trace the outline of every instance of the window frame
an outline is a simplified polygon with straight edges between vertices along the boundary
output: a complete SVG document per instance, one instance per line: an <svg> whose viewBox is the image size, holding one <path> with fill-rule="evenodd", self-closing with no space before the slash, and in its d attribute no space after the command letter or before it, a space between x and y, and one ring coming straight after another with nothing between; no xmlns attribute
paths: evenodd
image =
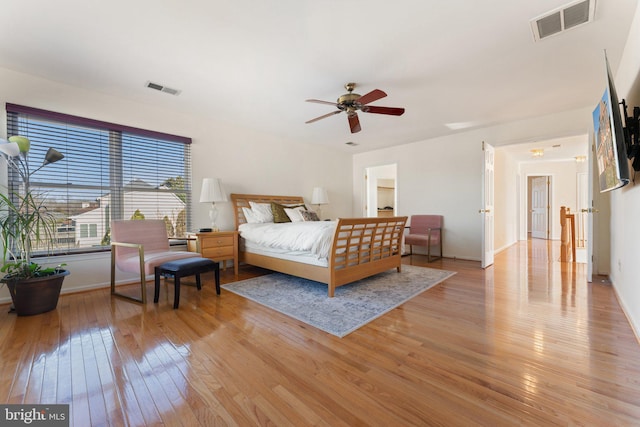
<svg viewBox="0 0 640 427"><path fill-rule="evenodd" d="M111 153L111 143L114 135L119 136L120 145L129 138L135 142L136 138L148 138L159 143L160 148L155 150L161 155L165 144L183 144L183 162L182 166L184 187L177 191L173 189L166 190L159 187L152 188L154 193L170 192L176 195L184 194L185 232L191 229L192 215L192 181L191 172L192 162L190 148L191 138L150 130L46 110L14 104L6 103L7 131L8 136L21 134L19 120L26 120L28 130L28 122L31 117L36 121L46 121L65 126L71 126L105 132L109 135L109 153L101 164L107 163L107 168L111 168L109 175L109 198L114 190L123 193L130 191L136 191L125 185L123 175L126 171L121 167L119 177L113 175L113 164L122 163L121 153ZM74 247L67 242L62 242L56 232L53 243L54 249L48 254L55 256L110 251L110 245ZM51 188L57 187L71 189L77 192L92 186L85 181L70 184L63 184L44 180L39 183L44 187ZM20 189L21 179L8 171L7 182L9 194ZM87 233L90 237L94 232L90 224L87 224ZM115 219L110 205L107 217ZM70 199L66 198L65 202L69 211ZM65 136L65 141L73 141L73 138ZM67 221L74 215L68 214ZM34 256L43 255L36 252ZM117 184L114 188L114 177ZM176 149L178 145L170 145ZM113 162L114 158L118 158L117 162ZM23 136L30 136L22 132Z"/></svg>

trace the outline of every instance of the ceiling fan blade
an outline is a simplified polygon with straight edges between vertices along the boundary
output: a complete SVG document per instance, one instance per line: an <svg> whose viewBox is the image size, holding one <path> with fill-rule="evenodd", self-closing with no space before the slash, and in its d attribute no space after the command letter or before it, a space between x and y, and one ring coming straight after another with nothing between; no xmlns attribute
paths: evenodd
<svg viewBox="0 0 640 427"><path fill-rule="evenodd" d="M404 108L387 107L377 106L367 106L361 109L364 112L378 114L382 114L399 116L406 112Z"/></svg>
<svg viewBox="0 0 640 427"><path fill-rule="evenodd" d="M328 117L332 116L341 112L341 110L337 110L332 112L315 118L305 122L306 123L312 123Z"/></svg>
<svg viewBox="0 0 640 427"><path fill-rule="evenodd" d="M358 98L357 102L363 105L364 105L382 98L387 96L387 94L381 90L377 89L374 90Z"/></svg>
<svg viewBox="0 0 640 427"><path fill-rule="evenodd" d="M359 124L359 119L356 113L355 113L348 115L349 126L350 124L351 133L356 133L360 131L361 129L360 122Z"/></svg>
<svg viewBox="0 0 640 427"><path fill-rule="evenodd" d="M307 99L306 102L318 103L323 104L335 106L338 105L334 102L331 102L314 99Z"/></svg>

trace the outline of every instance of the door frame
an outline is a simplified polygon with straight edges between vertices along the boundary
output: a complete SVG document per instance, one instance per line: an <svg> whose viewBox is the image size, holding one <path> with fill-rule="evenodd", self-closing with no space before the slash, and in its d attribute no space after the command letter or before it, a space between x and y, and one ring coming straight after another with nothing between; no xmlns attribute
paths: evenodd
<svg viewBox="0 0 640 427"><path fill-rule="evenodd" d="M553 239L555 226L553 219L554 217L553 213L555 208L553 204L553 174L543 173L527 173L521 182L521 186L519 198L519 210L520 214L519 229L519 240L528 240L529 218L528 219L529 204L529 193L530 177L547 177L549 180L548 199L549 197L548 239Z"/></svg>
<svg viewBox="0 0 640 427"><path fill-rule="evenodd" d="M395 183L394 192L394 214L398 213L398 180L397 163L392 163L381 165L364 167L364 204L362 208L363 216L366 217L377 217L377 183L378 179L393 179Z"/></svg>
<svg viewBox="0 0 640 427"><path fill-rule="evenodd" d="M530 222L531 218L530 212L532 209L531 205L532 185L532 178L546 178L547 184L547 216L545 238L543 239L550 240L552 235L552 217L553 219L552 210L553 209L552 202L552 195L553 177L549 174L531 174L526 176L527 187L526 191L527 197L527 205L525 209L527 216L527 220L525 224L527 229L526 231L528 237L528 232L532 227Z"/></svg>

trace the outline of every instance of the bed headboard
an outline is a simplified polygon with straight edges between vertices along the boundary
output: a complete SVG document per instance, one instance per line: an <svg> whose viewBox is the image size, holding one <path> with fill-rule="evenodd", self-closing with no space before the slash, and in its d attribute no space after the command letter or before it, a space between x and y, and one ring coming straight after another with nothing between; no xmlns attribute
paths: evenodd
<svg viewBox="0 0 640 427"><path fill-rule="evenodd" d="M234 209L235 229L238 229L239 225L247 222L242 209L244 207L250 208L249 202L264 203L269 203L273 202L285 205L304 204L305 202L302 196L280 196L262 195L240 194L230 194Z"/></svg>

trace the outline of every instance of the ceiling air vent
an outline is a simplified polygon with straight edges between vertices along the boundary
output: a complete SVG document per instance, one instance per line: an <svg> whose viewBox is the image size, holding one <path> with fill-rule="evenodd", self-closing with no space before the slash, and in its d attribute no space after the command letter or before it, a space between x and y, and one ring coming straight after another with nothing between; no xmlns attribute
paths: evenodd
<svg viewBox="0 0 640 427"><path fill-rule="evenodd" d="M181 91L176 89L171 88L155 83L148 81L145 85L146 87L166 93L177 96L181 93Z"/></svg>
<svg viewBox="0 0 640 427"><path fill-rule="evenodd" d="M594 17L596 0L578 0L544 14L530 21L535 41L539 41L550 36L592 21Z"/></svg>

